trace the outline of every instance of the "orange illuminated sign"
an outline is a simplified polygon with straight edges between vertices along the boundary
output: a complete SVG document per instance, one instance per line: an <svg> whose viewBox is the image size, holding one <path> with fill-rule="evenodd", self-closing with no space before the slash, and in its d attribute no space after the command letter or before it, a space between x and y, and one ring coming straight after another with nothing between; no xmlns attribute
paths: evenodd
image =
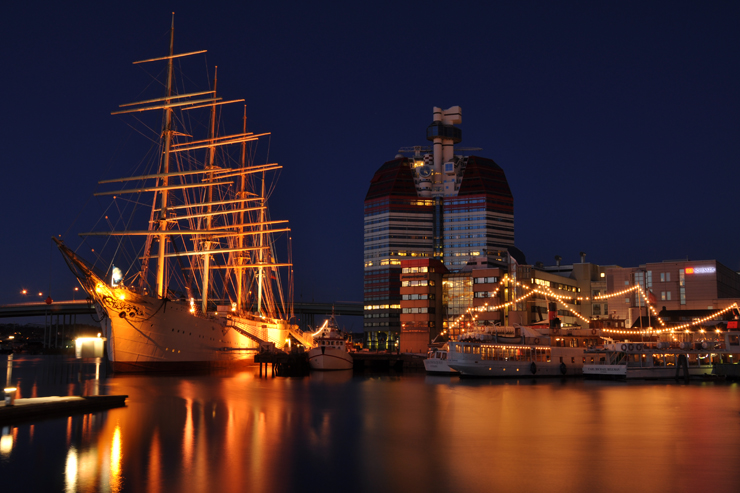
<svg viewBox="0 0 740 493"><path fill-rule="evenodd" d="M685 269L685 273L688 274L692 274L694 273L694 269L693 267L689 267Z"/></svg>

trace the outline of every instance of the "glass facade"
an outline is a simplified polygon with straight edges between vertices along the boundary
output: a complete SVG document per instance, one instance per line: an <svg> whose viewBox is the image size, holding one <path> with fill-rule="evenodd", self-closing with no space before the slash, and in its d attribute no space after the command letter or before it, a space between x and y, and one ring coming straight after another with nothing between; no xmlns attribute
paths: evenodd
<svg viewBox="0 0 740 493"><path fill-rule="evenodd" d="M466 313L469 307L473 306L473 285L472 278L467 274L449 274L443 283L443 306L446 307L445 319L450 330L450 338L453 339L460 335L460 329L456 326L453 328L454 321L457 317Z"/></svg>

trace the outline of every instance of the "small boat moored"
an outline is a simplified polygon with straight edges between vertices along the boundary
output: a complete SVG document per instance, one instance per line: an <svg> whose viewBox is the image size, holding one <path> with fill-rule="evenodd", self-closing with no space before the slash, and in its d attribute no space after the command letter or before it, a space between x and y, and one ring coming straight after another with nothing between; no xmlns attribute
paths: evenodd
<svg viewBox="0 0 740 493"><path fill-rule="evenodd" d="M327 319L319 330L314 334L314 341L316 346L309 350L309 363L312 370L345 370L353 368L353 359L348 350L346 337L340 330L333 315L331 318Z"/></svg>
<svg viewBox="0 0 740 493"><path fill-rule="evenodd" d="M427 357L424 361L424 365L426 372L430 374L449 375L457 375L458 371L451 368L448 364L448 344L446 344L441 348L431 348L428 353Z"/></svg>

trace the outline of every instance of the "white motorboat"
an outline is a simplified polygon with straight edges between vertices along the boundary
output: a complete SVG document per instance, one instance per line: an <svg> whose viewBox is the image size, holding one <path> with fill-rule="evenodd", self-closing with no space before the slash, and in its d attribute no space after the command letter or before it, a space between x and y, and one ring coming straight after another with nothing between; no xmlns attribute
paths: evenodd
<svg viewBox="0 0 740 493"><path fill-rule="evenodd" d="M446 344L441 348L431 348L428 353L427 357L424 361L424 364L426 372L431 374L452 375L458 375L457 371L451 368L448 364L448 345Z"/></svg>
<svg viewBox="0 0 740 493"><path fill-rule="evenodd" d="M333 316L325 321L321 328L314 335L314 339L315 347L309 350L309 363L312 370L345 370L353 368L353 359L348 347L346 337L339 329Z"/></svg>

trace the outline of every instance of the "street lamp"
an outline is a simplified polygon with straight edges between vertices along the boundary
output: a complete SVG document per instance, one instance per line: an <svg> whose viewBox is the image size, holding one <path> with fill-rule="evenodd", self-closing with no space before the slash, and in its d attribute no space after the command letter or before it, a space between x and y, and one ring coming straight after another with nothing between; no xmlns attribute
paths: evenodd
<svg viewBox="0 0 740 493"><path fill-rule="evenodd" d="M76 293L77 293L79 289L78 287L74 287L73 297L73 301L75 301Z"/></svg>

